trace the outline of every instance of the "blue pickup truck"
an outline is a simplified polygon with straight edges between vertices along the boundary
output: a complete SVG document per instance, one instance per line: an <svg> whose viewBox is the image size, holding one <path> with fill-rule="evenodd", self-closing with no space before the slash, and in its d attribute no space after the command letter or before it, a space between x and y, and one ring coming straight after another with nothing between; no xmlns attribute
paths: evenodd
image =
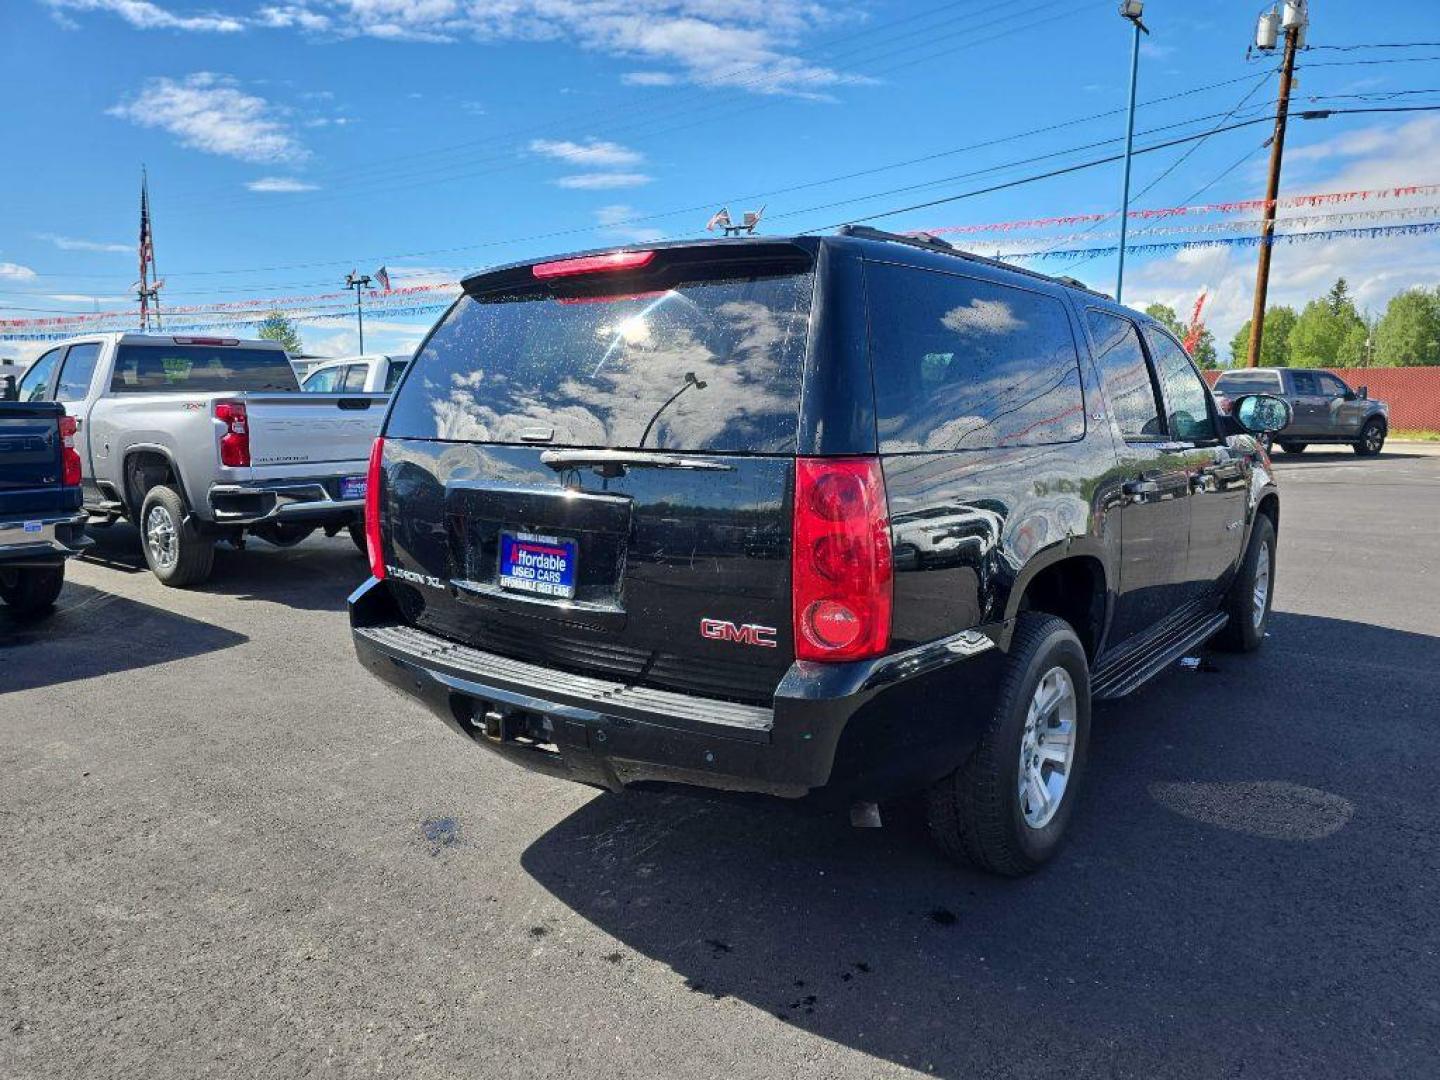
<svg viewBox="0 0 1440 1080"><path fill-rule="evenodd" d="M74 448L75 423L58 403L6 401L0 388L0 600L14 614L28 617L51 609L63 585L64 562L92 542L85 535L86 516L82 508L80 459Z"/></svg>

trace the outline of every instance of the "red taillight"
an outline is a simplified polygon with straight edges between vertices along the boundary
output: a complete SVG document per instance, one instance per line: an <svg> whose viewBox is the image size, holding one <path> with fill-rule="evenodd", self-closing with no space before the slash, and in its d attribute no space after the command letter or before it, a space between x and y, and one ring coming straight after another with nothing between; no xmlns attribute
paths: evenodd
<svg viewBox="0 0 1440 1080"><path fill-rule="evenodd" d="M371 575L377 579L384 579L386 575L382 546L380 519L380 496L383 471L382 465L384 442L383 437L377 437L373 444L369 462L365 501L365 531Z"/></svg>
<svg viewBox="0 0 1440 1080"><path fill-rule="evenodd" d="M214 417L226 425L226 432L220 437L220 454L221 464L227 467L250 467L251 461L246 406L241 402L218 401L214 405Z"/></svg>
<svg viewBox="0 0 1440 1080"><path fill-rule="evenodd" d="M61 446L62 470L62 485L68 487L79 486L82 481L82 471L81 460L75 446L75 436L78 430L78 424L76 418L66 415L58 417L58 428Z"/></svg>
<svg viewBox="0 0 1440 1080"><path fill-rule="evenodd" d="M594 273L617 272L642 268L652 261L656 253L652 250L640 251L618 251L600 255L588 256L536 264L532 268L532 275L538 279L548 279Z"/></svg>
<svg viewBox="0 0 1440 1080"><path fill-rule="evenodd" d="M881 654L888 648L891 620L893 571L885 490L879 460L872 458L799 458L796 462L792 570L792 602L796 656L802 660L832 661L861 659Z"/></svg>

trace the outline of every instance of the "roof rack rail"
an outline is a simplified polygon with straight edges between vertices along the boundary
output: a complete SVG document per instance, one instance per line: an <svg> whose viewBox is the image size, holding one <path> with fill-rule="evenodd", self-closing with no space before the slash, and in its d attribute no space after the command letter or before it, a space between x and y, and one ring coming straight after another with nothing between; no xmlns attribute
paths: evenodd
<svg viewBox="0 0 1440 1080"><path fill-rule="evenodd" d="M998 259L984 256L958 248L944 240L929 234L902 234L863 225L846 224L839 229L840 235L907 245L948 255L1074 288L1108 299L1112 299L1109 295L1093 288L1073 277L1061 275L1050 275Z"/></svg>

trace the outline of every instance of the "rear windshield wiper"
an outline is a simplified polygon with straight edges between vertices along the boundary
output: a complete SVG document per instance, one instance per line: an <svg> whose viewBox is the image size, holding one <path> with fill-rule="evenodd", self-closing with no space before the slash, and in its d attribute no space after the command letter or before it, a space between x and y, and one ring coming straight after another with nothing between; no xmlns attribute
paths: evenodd
<svg viewBox="0 0 1440 1080"><path fill-rule="evenodd" d="M542 463L558 471L571 468L593 467L601 476L622 476L627 468L644 468L710 471L733 471L734 466L711 460L675 454L638 450L596 449L557 449L543 451L540 457Z"/></svg>

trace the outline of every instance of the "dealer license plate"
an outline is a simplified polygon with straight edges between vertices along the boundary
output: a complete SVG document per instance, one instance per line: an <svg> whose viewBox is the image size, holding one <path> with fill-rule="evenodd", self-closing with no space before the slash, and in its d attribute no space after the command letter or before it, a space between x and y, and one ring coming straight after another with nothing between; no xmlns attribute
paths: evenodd
<svg viewBox="0 0 1440 1080"><path fill-rule="evenodd" d="M569 599L574 597L577 572L577 542L573 539L519 532L501 532L500 537L499 585L504 588L552 598Z"/></svg>

